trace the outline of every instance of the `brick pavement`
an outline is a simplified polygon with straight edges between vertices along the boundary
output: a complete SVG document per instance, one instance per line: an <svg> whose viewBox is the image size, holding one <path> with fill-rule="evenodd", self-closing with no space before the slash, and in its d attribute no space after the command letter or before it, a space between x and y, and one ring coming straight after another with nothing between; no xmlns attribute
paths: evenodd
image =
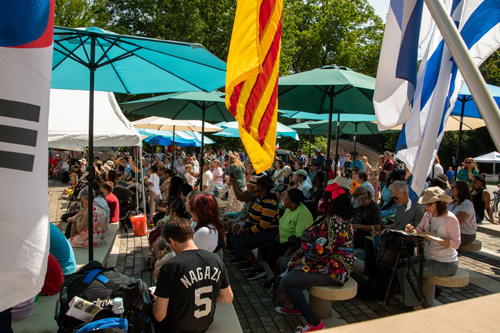
<svg viewBox="0 0 500 333"><path fill-rule="evenodd" d="M231 284L235 297L233 304L239 319L243 332L293 332L296 327L303 324L304 320L301 316L286 316L276 313L267 290L262 286L266 279L261 279L257 281L247 281L243 276L248 272L241 272L233 265L227 265ZM120 241L120 251L117 263L117 269L125 274L143 279L151 287L153 280L153 272L141 270L141 256L148 252L148 244L146 236L134 237L132 229L127 232L120 230L117 236ZM391 298L384 312L380 314L381 305L382 301L367 302L357 297L351 300L338 302L333 302L333 308L338 314L339 318L351 323L369 320L410 311L396 298ZM486 276L500 282L500 257L495 259L477 252L460 254L460 266L466 269ZM442 292L437 300L442 303L449 303L490 294L488 290L474 284L461 288L442 288ZM58 199L63 187L60 182L49 181L49 191L50 221L64 229L65 225L58 220L69 202ZM487 239L487 244L490 249L500 250L500 238L478 233L478 239ZM364 277L354 273L353 277L360 284L364 281ZM363 253L356 250L355 255L361 259L363 258Z"/></svg>

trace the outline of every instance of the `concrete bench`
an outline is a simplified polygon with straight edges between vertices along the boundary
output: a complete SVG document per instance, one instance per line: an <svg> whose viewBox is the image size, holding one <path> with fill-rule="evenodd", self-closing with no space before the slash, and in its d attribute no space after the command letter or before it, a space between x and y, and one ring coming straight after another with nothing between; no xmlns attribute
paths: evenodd
<svg viewBox="0 0 500 333"><path fill-rule="evenodd" d="M310 298L309 304L316 316L320 319L325 319L331 317L332 301L337 301L346 300L354 298L357 294L358 284L351 276L344 286L316 286L309 288Z"/></svg>
<svg viewBox="0 0 500 333"><path fill-rule="evenodd" d="M437 286L450 287L454 288L467 286L469 283L469 273L464 269L458 268L457 272L453 276L438 277L425 277L422 284L422 289L427 301L430 308L434 305L435 287Z"/></svg>
<svg viewBox="0 0 500 333"><path fill-rule="evenodd" d="M108 230L105 243L101 246L93 249L94 260L101 262L105 266L114 244L119 228L119 223L110 223L108 226ZM89 258L88 254L89 252L88 248L73 248L78 270L89 262Z"/></svg>
<svg viewBox="0 0 500 333"><path fill-rule="evenodd" d="M206 332L209 333L216 333L225 332L238 333L242 332L241 326L234 308L233 304L225 303L217 303L213 322Z"/></svg>
<svg viewBox="0 0 500 333"><path fill-rule="evenodd" d="M482 248L482 242L476 239L471 243L466 245L462 245L457 249L460 251L465 251L469 252L480 251Z"/></svg>

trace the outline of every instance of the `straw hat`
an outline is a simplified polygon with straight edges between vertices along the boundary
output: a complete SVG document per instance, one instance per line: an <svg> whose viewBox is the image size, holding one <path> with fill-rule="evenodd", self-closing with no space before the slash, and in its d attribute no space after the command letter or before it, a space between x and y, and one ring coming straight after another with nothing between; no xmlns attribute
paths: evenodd
<svg viewBox="0 0 500 333"><path fill-rule="evenodd" d="M349 191L353 190L348 186L348 180L345 178L338 176L333 180L330 180L328 183L328 185L335 183L337 183L339 186L340 187L345 189Z"/></svg>
<svg viewBox="0 0 500 333"><path fill-rule="evenodd" d="M451 202L452 202L453 199L449 196L445 194L444 190L436 186L435 187L431 187L426 189L422 194L418 202L422 204L433 203L438 201Z"/></svg>
<svg viewBox="0 0 500 333"><path fill-rule="evenodd" d="M449 185L448 181L448 177L444 174L442 173L437 175L431 180L435 181L439 181L446 185L447 188Z"/></svg>
<svg viewBox="0 0 500 333"><path fill-rule="evenodd" d="M249 185L256 186L257 178L255 175L252 175L247 183L247 187Z"/></svg>

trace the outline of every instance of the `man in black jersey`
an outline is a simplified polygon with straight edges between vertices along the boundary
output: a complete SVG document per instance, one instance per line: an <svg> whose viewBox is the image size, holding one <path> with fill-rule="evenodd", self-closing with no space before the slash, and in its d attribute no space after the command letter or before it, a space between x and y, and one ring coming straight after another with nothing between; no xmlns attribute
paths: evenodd
<svg viewBox="0 0 500 333"><path fill-rule="evenodd" d="M155 292L155 304L153 308L154 317L158 322L162 333L171 332L180 333L205 332L213 321L216 302L231 303L233 299L233 295L226 270L224 264L216 254L197 248L193 241L193 231L188 220L180 218L172 218L164 227L162 236L176 254L176 256L161 267Z"/></svg>

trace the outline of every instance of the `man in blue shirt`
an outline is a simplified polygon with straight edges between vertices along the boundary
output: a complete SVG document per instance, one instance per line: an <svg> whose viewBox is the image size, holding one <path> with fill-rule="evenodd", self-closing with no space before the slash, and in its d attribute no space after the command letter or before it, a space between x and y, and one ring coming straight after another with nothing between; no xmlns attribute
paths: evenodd
<svg viewBox="0 0 500 333"><path fill-rule="evenodd" d="M350 166L352 170L355 166L359 167L360 171L364 171L364 167L363 163L359 158L358 160L358 156L357 152L352 152L351 154L353 161L351 161L351 165Z"/></svg>
<svg viewBox="0 0 500 333"><path fill-rule="evenodd" d="M325 161L325 158L323 154L321 154L321 149L319 148L317 148L315 152L316 159L315 163L317 163L320 167L324 165Z"/></svg>
<svg viewBox="0 0 500 333"><path fill-rule="evenodd" d="M453 184L455 173L456 172L452 169L454 168L450 166L448 171L446 171L445 175L447 176L448 180L448 181L450 185Z"/></svg>

